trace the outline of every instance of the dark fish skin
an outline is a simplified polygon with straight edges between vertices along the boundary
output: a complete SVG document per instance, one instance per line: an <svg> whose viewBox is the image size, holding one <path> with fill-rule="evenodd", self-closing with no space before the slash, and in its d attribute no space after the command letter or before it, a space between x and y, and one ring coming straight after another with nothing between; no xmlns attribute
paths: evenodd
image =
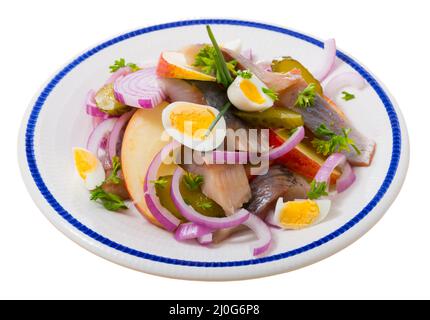
<svg viewBox="0 0 430 320"><path fill-rule="evenodd" d="M119 173L120 183L116 184L110 181L102 183L102 188L104 191L118 195L121 199L125 200L130 199L130 196L125 185L124 178L122 174L122 170ZM106 169L106 175L107 177L111 174L112 170L108 169L107 171Z"/></svg>
<svg viewBox="0 0 430 320"><path fill-rule="evenodd" d="M307 181L302 177L292 172L286 168L280 165L273 165L265 175L257 176L250 183L252 198L245 207L252 213L258 215L260 218L265 219L269 213L273 210L279 197L283 197L284 201L291 201L297 199L306 199L310 187ZM213 239L214 243L219 243L240 232L247 230L245 226L242 225L237 227L216 230L213 235Z"/></svg>
<svg viewBox="0 0 430 320"><path fill-rule="evenodd" d="M223 116L226 122L227 129L232 129L227 131L227 136L226 138L227 146L234 145L236 150L247 151L261 151L262 142L268 142L268 138L267 134L259 130L257 133L257 141L248 140L247 130L252 128L234 114L235 107L231 106ZM201 91L205 98L207 104L221 111L228 101L226 90L220 85L214 82L200 81L189 81ZM239 134L239 136L233 135L231 131L233 131ZM243 129L241 135L239 129ZM246 137L243 137L244 133ZM242 135L242 138L238 137Z"/></svg>
<svg viewBox="0 0 430 320"><path fill-rule="evenodd" d="M223 107L228 101L226 90L222 86L218 84L213 82L201 81L190 81L193 85L197 87L203 94L207 104L221 111ZM242 128L248 128L245 123L233 114L233 106L224 114L224 118L226 122L227 128L235 130Z"/></svg>
<svg viewBox="0 0 430 320"><path fill-rule="evenodd" d="M357 166L370 166L376 147L376 143L371 139L362 134L359 130L356 129L342 111L335 105L329 102L321 96L316 93L314 106L303 109L295 106L298 94L308 85L302 81L280 93L277 104L288 108L302 115L306 127L315 134L317 129L321 124L325 124L337 134L342 134L342 128L347 128L351 129L349 136L355 143L361 154L357 154L351 147L351 152L343 152L351 164Z"/></svg>
<svg viewBox="0 0 430 320"><path fill-rule="evenodd" d="M199 104L206 104L204 97L200 90L190 83L186 81L181 79L159 78L158 82L163 90L169 98L171 102L182 101L194 103Z"/></svg>
<svg viewBox="0 0 430 320"><path fill-rule="evenodd" d="M250 185L252 194L252 198L247 205L247 210L257 215L263 219L265 219L267 215L274 207L279 197L283 197L285 202L297 199L306 199L310 187L307 181L302 177L294 173L281 165L273 165L265 175L257 176L255 178Z"/></svg>

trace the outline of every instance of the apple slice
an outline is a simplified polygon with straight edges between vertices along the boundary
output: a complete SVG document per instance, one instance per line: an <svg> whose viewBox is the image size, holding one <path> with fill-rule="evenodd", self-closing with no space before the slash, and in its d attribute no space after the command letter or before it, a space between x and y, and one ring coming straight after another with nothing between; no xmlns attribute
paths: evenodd
<svg viewBox="0 0 430 320"><path fill-rule="evenodd" d="M158 76L168 78L175 78L191 80L208 81L216 81L216 78L210 75L201 72L197 70L187 63L186 56L182 52L166 51L168 52L163 52L160 56L157 67L157 72Z"/></svg>
<svg viewBox="0 0 430 320"><path fill-rule="evenodd" d="M152 215L147 207L144 197L144 182L147 170L152 160L159 151L168 143L167 139L162 139L164 130L161 120L161 114L168 102L162 102L153 109L138 109L134 114L130 120L125 131L121 151L121 159L122 171L126 187L134 204L140 213L153 223L160 226L158 222ZM163 164L160 168L159 175L167 175L172 174L176 166L174 165L169 166Z"/></svg>
<svg viewBox="0 0 430 320"><path fill-rule="evenodd" d="M326 158L316 153L314 149L310 146L308 142L305 141L300 143L292 150L283 156L275 160L276 162L301 175L310 180L314 178ZM270 145L275 147L281 145L288 137L287 131L283 129L281 129L274 131L270 129ZM340 172L336 169L331 176L330 183L333 185L340 176Z"/></svg>

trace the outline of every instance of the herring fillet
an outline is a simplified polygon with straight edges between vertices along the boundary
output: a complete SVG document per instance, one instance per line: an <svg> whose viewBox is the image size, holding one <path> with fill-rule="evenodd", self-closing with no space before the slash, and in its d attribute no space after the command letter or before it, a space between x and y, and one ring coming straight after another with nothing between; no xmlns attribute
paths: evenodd
<svg viewBox="0 0 430 320"><path fill-rule="evenodd" d="M192 164L190 165L183 165L184 169L195 174L202 175L204 180L202 187L202 192L221 206L227 215L231 215L238 209L242 208L243 204L249 201L251 197L251 191L246 173L243 165L235 164L213 164L209 165L205 164L201 165Z"/></svg>
<svg viewBox="0 0 430 320"><path fill-rule="evenodd" d="M345 155L350 163L355 166L370 166L376 147L376 142L364 135L356 129L342 111L333 103L331 103L326 99L316 93L314 106L306 108L295 107L298 94L308 85L302 81L301 82L283 91L279 95L279 100L277 104L288 108L302 115L305 125L311 132L315 134L318 127L323 123L337 134L342 134L342 128L351 128L349 136L355 143L360 152L358 155L352 147L350 152L342 151Z"/></svg>

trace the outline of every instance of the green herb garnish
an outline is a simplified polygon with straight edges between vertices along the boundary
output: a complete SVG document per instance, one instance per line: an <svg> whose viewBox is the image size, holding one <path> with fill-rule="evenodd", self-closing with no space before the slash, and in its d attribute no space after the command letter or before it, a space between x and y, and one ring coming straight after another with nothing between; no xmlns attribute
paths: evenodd
<svg viewBox="0 0 430 320"><path fill-rule="evenodd" d="M334 152L347 151L349 152L351 147L355 150L357 154L361 154L360 150L356 147L354 140L348 136L352 129L346 128L342 128L342 134L338 135L330 129L324 124L322 124L316 129L316 133L318 136L328 138L328 140L326 140L315 138L312 140L312 144L316 149L317 153L323 154L325 156L333 154Z"/></svg>
<svg viewBox="0 0 430 320"><path fill-rule="evenodd" d="M198 207L204 210L208 210L208 209L212 208L213 205L211 201L206 201L202 200L196 203L197 207Z"/></svg>
<svg viewBox="0 0 430 320"><path fill-rule="evenodd" d="M228 101L223 107L216 117L212 122L207 131L205 135L205 137L209 136L209 135L220 119L228 110L231 106L232 105L231 102Z"/></svg>
<svg viewBox="0 0 430 320"><path fill-rule="evenodd" d="M243 78L244 79L251 79L253 75L249 70L240 70L238 71L237 72L237 76L239 76Z"/></svg>
<svg viewBox="0 0 430 320"><path fill-rule="evenodd" d="M165 177L160 177L159 179L150 181L152 183L157 187L161 188L162 189L167 185L168 181L169 180Z"/></svg>
<svg viewBox="0 0 430 320"><path fill-rule="evenodd" d="M307 195L310 200L314 200L319 198L322 196L326 196L328 195L327 188L327 183L325 182L317 182L314 180L313 180L310 185L310 190Z"/></svg>
<svg viewBox="0 0 430 320"><path fill-rule="evenodd" d="M218 71L219 69L220 79L219 83L222 83L226 89L233 81L229 69L223 55L217 42L209 25L206 26L206 27L208 34L213 46L215 55L214 56L215 64Z"/></svg>
<svg viewBox="0 0 430 320"><path fill-rule="evenodd" d="M313 107L315 102L316 89L316 85L314 83L310 83L302 92L300 92L297 98L295 105L300 108L304 108Z"/></svg>
<svg viewBox="0 0 430 320"><path fill-rule="evenodd" d="M118 177L118 173L120 169L121 171L121 164L119 160L119 157L115 156L114 156L112 160L112 171L108 177L105 181L106 182L111 182L115 184L119 184L121 181L122 180Z"/></svg>
<svg viewBox="0 0 430 320"><path fill-rule="evenodd" d="M274 91L268 88L262 87L262 91L274 101L276 101L280 98L278 98L278 94Z"/></svg>
<svg viewBox="0 0 430 320"><path fill-rule="evenodd" d="M212 46L207 45L202 48L196 56L194 66L200 67L203 72L210 75L214 75L216 78L218 83L224 84L225 78L218 66L216 55L216 49ZM226 62L227 68L233 75L236 75L236 71L237 61L233 59L232 61Z"/></svg>
<svg viewBox="0 0 430 320"><path fill-rule="evenodd" d="M188 189L193 191L200 187L200 186L203 182L203 176L199 175L196 175L189 172L186 172L184 176L184 182Z"/></svg>
<svg viewBox="0 0 430 320"><path fill-rule="evenodd" d="M113 211L117 211L121 209L127 209L127 207L124 202L118 195L104 191L101 186L98 186L90 192L90 199L95 201L99 200L104 207L108 210Z"/></svg>
<svg viewBox="0 0 430 320"><path fill-rule="evenodd" d="M349 100L355 99L355 95L345 91L342 91L343 96L342 99L344 99L346 101L351 101Z"/></svg>
<svg viewBox="0 0 430 320"><path fill-rule="evenodd" d="M130 67L133 72L140 70L140 68L134 63L126 63L124 58L120 58L119 60L115 60L113 65L109 66L110 70L111 73L115 72L121 68L126 67Z"/></svg>

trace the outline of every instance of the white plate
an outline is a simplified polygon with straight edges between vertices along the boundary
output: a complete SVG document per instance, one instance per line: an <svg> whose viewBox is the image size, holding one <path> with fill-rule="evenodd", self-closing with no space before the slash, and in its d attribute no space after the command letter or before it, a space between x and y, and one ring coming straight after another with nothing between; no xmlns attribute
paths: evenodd
<svg viewBox="0 0 430 320"><path fill-rule="evenodd" d="M357 168L357 181L351 188L337 198L328 218L322 224L300 231L276 231L274 245L265 257L253 258L248 247L253 235L236 237L217 247L207 249L198 245L177 243L170 234L150 224L135 209L123 214L110 213L88 199L88 194L74 173L71 150L73 146L84 146L91 127L90 120L84 111L83 103L87 90L100 86L108 75L107 66L120 57L139 62L158 57L162 50L175 49L187 44L208 41L204 25L211 24L219 42L241 38L245 47L250 47L262 59L290 55L301 61L311 70L315 70L322 58L322 43L314 38L291 30L259 23L233 20L194 20L165 24L141 29L120 36L99 45L79 56L52 78L36 96L26 113L19 138L19 160L24 180L35 202L48 219L62 232L85 248L109 260L134 269L154 274L176 278L210 280L232 280L259 277L294 270L325 258L347 246L368 231L382 216L399 192L407 170L409 154L409 148L406 128L398 107L381 83L355 60L341 51L337 52L337 67L334 73L350 70L360 73L369 83L365 89L357 93L357 99L346 103L338 97L337 101L358 128L377 141L377 150L372 165L368 168Z"/></svg>

